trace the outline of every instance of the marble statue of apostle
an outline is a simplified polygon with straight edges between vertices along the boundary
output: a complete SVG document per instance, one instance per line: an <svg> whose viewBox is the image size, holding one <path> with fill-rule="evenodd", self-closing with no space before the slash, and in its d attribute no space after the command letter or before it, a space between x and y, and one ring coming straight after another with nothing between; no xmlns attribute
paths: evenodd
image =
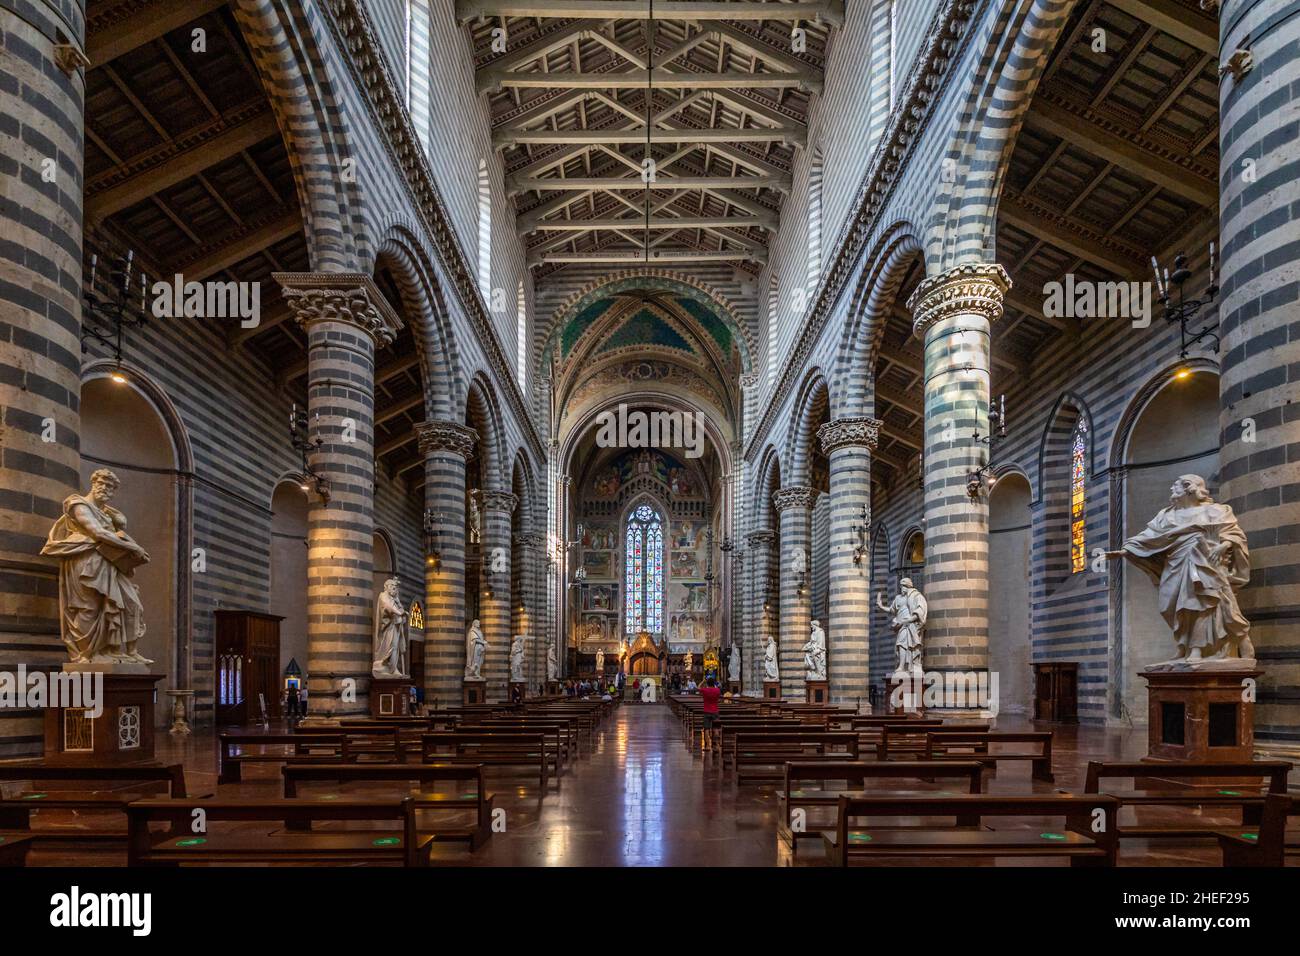
<svg viewBox="0 0 1300 956"><path fill-rule="evenodd" d="M390 578L385 582L382 590L376 599L374 622L372 676L378 678L403 678L409 676L407 665L408 650L407 611L402 605L398 590L399 582L397 578Z"/></svg>
<svg viewBox="0 0 1300 956"><path fill-rule="evenodd" d="M1171 485L1170 505L1159 512L1141 532L1127 539L1121 549L1105 553L1108 558L1126 558L1149 575L1157 587L1161 615L1173 631L1177 652L1171 663L1197 664L1207 660L1255 659L1247 621L1239 607L1235 591L1250 581L1250 560L1246 537L1230 506L1213 502L1202 476L1184 474Z"/></svg>
<svg viewBox="0 0 1300 956"><path fill-rule="evenodd" d="M558 680L558 665L556 644L552 641L547 646L546 664L547 680L552 682Z"/></svg>
<svg viewBox="0 0 1300 956"><path fill-rule="evenodd" d="M896 665L894 673L919 673L922 668L922 657L923 649L922 634L928 615L928 604L925 598L915 587L911 579L905 576L900 582L900 591L889 605L884 605L882 595L877 594L877 607L891 615L891 625L895 632Z"/></svg>
<svg viewBox="0 0 1300 956"><path fill-rule="evenodd" d="M512 641L510 652L510 681L518 683L524 680L523 671L525 651L525 634L516 634Z"/></svg>
<svg viewBox="0 0 1300 956"><path fill-rule="evenodd" d="M735 683L740 681L741 667L741 648L739 644L733 644L728 661L728 681Z"/></svg>
<svg viewBox="0 0 1300 956"><path fill-rule="evenodd" d="M778 650L774 636L769 635L768 642L765 649L764 658L764 679L768 681L779 681Z"/></svg>
<svg viewBox="0 0 1300 956"><path fill-rule="evenodd" d="M813 681L822 681L826 679L826 640L825 633L817 620L812 620L810 628L810 638L803 647L805 658L806 680Z"/></svg>
<svg viewBox="0 0 1300 956"><path fill-rule="evenodd" d="M59 594L61 634L72 663L153 663L137 652L137 644L146 631L140 592L132 577L135 568L150 561L146 551L125 532L126 517L109 503L121 483L110 469L97 469L91 476L91 491L86 495L71 495L63 501L62 514L52 528L40 553L59 558Z"/></svg>
<svg viewBox="0 0 1300 956"><path fill-rule="evenodd" d="M487 647L487 642L478 619L474 619L467 631L466 640L466 662L464 674L464 680L484 680L481 671L485 658Z"/></svg>
<svg viewBox="0 0 1300 956"><path fill-rule="evenodd" d="M595 657L595 669L597 674L600 675L604 673L605 654L603 648L597 650Z"/></svg>

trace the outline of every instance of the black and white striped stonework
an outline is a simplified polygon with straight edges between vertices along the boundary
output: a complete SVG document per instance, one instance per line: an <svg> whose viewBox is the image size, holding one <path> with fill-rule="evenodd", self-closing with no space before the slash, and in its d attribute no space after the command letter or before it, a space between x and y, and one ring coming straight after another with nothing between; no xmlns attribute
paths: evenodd
<svg viewBox="0 0 1300 956"><path fill-rule="evenodd" d="M826 624L828 648L828 672L831 700L836 703L854 703L867 696L871 599L870 560L865 553L856 564L853 556L860 543L853 527L869 525L871 454L877 444L881 422L870 417L832 420L818 429L818 437L829 460L830 549L829 572L829 620Z"/></svg>
<svg viewBox="0 0 1300 956"><path fill-rule="evenodd" d="M431 544L436 551L426 566L425 671L426 703L445 706L461 702L465 661L466 603L465 582L466 462L478 437L474 430L453 422L425 422L417 426L419 449L425 464L425 506L432 514L435 533Z"/></svg>
<svg viewBox="0 0 1300 956"><path fill-rule="evenodd" d="M0 668L56 666L67 658L60 640L57 565L39 554L51 524L60 516L63 500L78 489L79 397L84 73L77 68L66 74L56 63L55 45L61 32L78 50L84 46L84 11L81 3L0 3L0 416ZM5 708L0 709L0 758L39 753L42 736L40 711Z"/></svg>
<svg viewBox="0 0 1300 956"><path fill-rule="evenodd" d="M1222 288L1221 315L1221 500L1232 506L1248 535L1252 566L1251 581L1239 596L1264 673L1256 711L1256 739L1300 743L1300 706L1296 705L1300 674L1300 400L1300 188L1300 21L1293 4L1277 0L1225 0L1220 11L1222 60L1244 47L1253 56L1253 69L1240 79L1225 75L1220 85Z"/></svg>
<svg viewBox="0 0 1300 956"><path fill-rule="evenodd" d="M517 504L516 496L510 492L487 491L482 494L481 576L480 585L480 618L487 646L483 675L487 678L488 699L507 700L507 684L509 672L509 653L512 640L509 580L512 557L511 536L511 516Z"/></svg>
<svg viewBox="0 0 1300 956"><path fill-rule="evenodd" d="M773 549L776 538L775 532L765 529L749 533L746 538L747 552L747 597L748 619L746 627L746 640L742 662L747 694L762 694L763 656L773 619L765 606L773 572Z"/></svg>
<svg viewBox="0 0 1300 956"><path fill-rule="evenodd" d="M807 558L810 544L809 522L815 491L807 486L786 486L777 491L772 498L780 519L779 560L779 607L778 656L783 698L802 700L806 694L803 646L810 637L811 605L811 591L808 571L804 572L802 587L799 576L792 569L798 554L803 553L805 569L809 567Z"/></svg>
<svg viewBox="0 0 1300 956"><path fill-rule="evenodd" d="M367 711L373 636L374 431L374 359L376 347L391 343L401 325L369 277L353 274L279 274L275 275L308 338L308 413L311 435L323 443L308 456L311 468L329 482L329 499L313 497L308 516L307 611L309 716L326 717ZM355 696L345 692L348 679L354 682Z"/></svg>
<svg viewBox="0 0 1300 956"><path fill-rule="evenodd" d="M924 339L924 374L925 577L929 614L925 638L926 670L984 670L988 663L988 498L967 495L968 472L987 460L987 448L973 437L988 435L989 368L990 328L1002 312L1002 300L1011 283L1004 269L996 264L971 264L923 280L908 302L918 336Z"/></svg>

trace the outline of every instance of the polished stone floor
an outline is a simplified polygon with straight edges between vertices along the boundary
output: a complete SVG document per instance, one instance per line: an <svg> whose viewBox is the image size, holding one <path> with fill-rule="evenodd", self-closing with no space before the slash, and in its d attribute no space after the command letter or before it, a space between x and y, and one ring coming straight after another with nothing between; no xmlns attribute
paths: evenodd
<svg viewBox="0 0 1300 956"><path fill-rule="evenodd" d="M711 755L683 745L680 726L665 705L628 704L620 707L598 732L594 745L540 796L536 780L503 768L488 771L489 788L506 812L506 827L474 855L451 846L435 848L435 859L444 863L488 866L732 866L819 865L819 850L805 840L795 859L776 833L777 802L771 786L736 787ZM1027 765L1006 766L987 781L989 792L1023 793L1080 788L1087 760L1138 758L1143 753L1144 731L1041 724L1036 727L1055 730L1056 783L1031 782ZM200 795L217 791L213 737L210 731L181 742L161 734L159 760L184 762L190 793ZM1213 844L1172 845L1163 840L1156 848L1141 842L1124 844L1122 865L1217 865L1219 854ZM280 787L278 764L247 767L242 784L221 786L221 795L278 796ZM120 865L124 856L114 851L68 851L34 851L31 864ZM998 729L1030 728L1029 721L1003 716Z"/></svg>

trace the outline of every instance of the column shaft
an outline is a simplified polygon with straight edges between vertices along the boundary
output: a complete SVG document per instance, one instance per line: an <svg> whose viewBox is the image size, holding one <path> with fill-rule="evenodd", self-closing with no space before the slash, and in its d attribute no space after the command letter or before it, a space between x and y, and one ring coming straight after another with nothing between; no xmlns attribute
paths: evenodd
<svg viewBox="0 0 1300 956"><path fill-rule="evenodd" d="M780 488L773 497L780 517L779 580L780 607L778 649L782 696L788 699L802 699L805 694L805 670L802 648L810 637L811 599L809 544L809 519L813 497L812 489L799 486ZM801 557L804 570L802 576L794 570Z"/></svg>
<svg viewBox="0 0 1300 956"><path fill-rule="evenodd" d="M749 618L744 649L745 656L742 662L745 669L746 693L762 695L763 673L763 657L770 629L771 617L766 605L772 566L772 549L776 534L769 530L759 530L748 535Z"/></svg>
<svg viewBox="0 0 1300 956"><path fill-rule="evenodd" d="M480 576L480 620L488 645L483 674L487 681L486 693L489 699L508 700L507 684L509 677L509 653L513 635L511 631L511 516L517 500L512 493L487 491L483 493L482 516L482 560Z"/></svg>

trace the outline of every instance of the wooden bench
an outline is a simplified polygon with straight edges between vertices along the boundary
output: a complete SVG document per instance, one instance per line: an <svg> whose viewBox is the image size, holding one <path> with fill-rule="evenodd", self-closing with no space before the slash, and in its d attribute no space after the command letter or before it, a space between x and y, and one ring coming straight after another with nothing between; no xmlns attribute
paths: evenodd
<svg viewBox="0 0 1300 956"><path fill-rule="evenodd" d="M1284 761L1254 761L1237 763L1153 762L1115 762L1089 761L1083 790L1087 793L1104 793L1119 800L1121 807L1160 807L1209 808L1241 811L1240 827L1230 824L1210 824L1200 821L1178 824L1133 826L1119 825L1119 838L1218 838L1220 831L1259 826L1266 794L1285 794L1291 763ZM1144 780L1176 781L1180 779L1194 781L1216 777L1232 781L1221 788L1198 783L1143 789L1118 789L1102 785L1108 779L1131 779L1135 785ZM1238 785L1241 778L1254 779L1253 785Z"/></svg>
<svg viewBox="0 0 1300 956"><path fill-rule="evenodd" d="M417 801L410 796L399 799L274 800L140 800L128 805L128 866L174 866L197 864L296 863L333 865L358 863L415 866L428 865L433 838L419 836L416 825ZM310 829L314 823L370 821L386 824L385 829ZM249 828L230 830L212 830L213 822L283 822L284 829ZM195 833L192 828L196 810L202 810L206 818L205 832ZM167 831L154 832L152 823L167 822Z"/></svg>
<svg viewBox="0 0 1300 956"><path fill-rule="evenodd" d="M459 727L458 731L469 732L486 731L541 732L555 737L554 743L561 753L561 764L574 761L578 755L583 734L578 717L527 715L510 715L487 720L467 722Z"/></svg>
<svg viewBox="0 0 1300 956"><path fill-rule="evenodd" d="M1066 857L1073 866L1115 866L1118 841L1114 824L1119 802L1107 795L1069 794L1018 796L975 794L952 795L910 794L903 796L839 796L836 830L822 833L828 859L835 865L848 867L850 859L916 858L942 860L952 857ZM879 818L927 818L946 817L976 822L976 826L934 825L878 828L854 822ZM1063 830L1045 830L1036 818L1029 827L991 830L977 825L986 817L1009 818L1057 817L1064 820Z"/></svg>
<svg viewBox="0 0 1300 956"><path fill-rule="evenodd" d="M0 834L0 868L10 868L25 867L28 852L36 838L31 834L7 834Z"/></svg>
<svg viewBox="0 0 1300 956"><path fill-rule="evenodd" d="M396 724L355 720L335 726L295 727L295 735L307 737L328 737L341 735L345 738L346 752L347 760L374 759L384 762L400 761L403 757L401 743L403 728Z"/></svg>
<svg viewBox="0 0 1300 956"><path fill-rule="evenodd" d="M549 766L559 755L546 747L546 735L539 732L465 732L457 731L426 734L422 736L422 757L425 762L469 763L496 766L536 767L541 791L546 792Z"/></svg>
<svg viewBox="0 0 1300 956"><path fill-rule="evenodd" d="M152 795L161 787L173 798L187 797L183 765L50 765L42 762L0 763L0 781L32 781L34 789L5 793L0 791L0 835L11 836L30 834L34 840L125 841L126 829L108 829L100 827L57 827L33 829L31 815L34 810L40 815L51 811L120 813L124 817L126 806L135 800ZM47 783L65 781L83 785L75 789L45 789ZM124 784L117 788L103 788L99 784Z"/></svg>
<svg viewBox="0 0 1300 956"><path fill-rule="evenodd" d="M1300 857L1300 832L1287 830L1288 818L1300 815L1300 798L1293 794L1271 793L1264 797L1260 824L1257 831L1225 830L1216 834L1223 854L1223 865L1231 867L1283 867L1287 856Z"/></svg>
<svg viewBox="0 0 1300 956"><path fill-rule="evenodd" d="M548 754L553 760L555 776L559 777L571 752L571 748L567 723L527 721L521 721L510 718L504 718L489 721L466 723L458 727L457 733L518 733L541 734Z"/></svg>
<svg viewBox="0 0 1300 956"><path fill-rule="evenodd" d="M807 759L856 761L859 755L857 735L849 732L808 731L768 733L737 733L735 748L735 771L737 785L753 781L784 779L784 764L790 761L798 761Z"/></svg>
<svg viewBox="0 0 1300 956"><path fill-rule="evenodd" d="M987 723L975 724L946 724L938 727L927 726L925 721L913 720L896 724L892 723L881 725L876 750L877 759L882 761L895 758L910 759L921 759L925 751L927 733L972 733L987 732L992 729Z"/></svg>
<svg viewBox="0 0 1300 956"><path fill-rule="evenodd" d="M785 733L797 733L805 731L826 731L825 726L816 726L808 727L795 721L771 719L766 718L761 720L750 720L726 722L719 722L720 743L724 769L734 763L737 735L744 734Z"/></svg>
<svg viewBox="0 0 1300 956"><path fill-rule="evenodd" d="M235 783L242 781L242 765L247 762L324 762L335 763L348 760L346 736L338 733L326 735L318 734L305 735L265 733L223 732L218 735L218 784ZM289 748L289 753L282 750L278 752L243 752L243 748L252 746ZM240 748L241 753L234 753L235 748Z"/></svg>
<svg viewBox="0 0 1300 956"><path fill-rule="evenodd" d="M995 770L997 761L1030 761L1032 778L1050 782L1054 781L1052 769L1052 732L1003 732L987 731L979 732L961 731L953 732L943 728L928 730L925 737L924 759L974 757ZM1012 744L1027 744L1032 749L1005 751L992 748Z"/></svg>
<svg viewBox="0 0 1300 956"><path fill-rule="evenodd" d="M438 841L466 841L474 851L490 837L494 795L485 792L481 765L463 764L352 763L340 764L287 765L282 768L284 797L289 800L300 796L299 785L324 781L352 784L360 782L389 784L415 781L423 787L447 782L467 785L469 789L454 793L438 793L432 790L422 790L416 797L417 809L462 810L474 812L475 822L471 825L423 827L420 832Z"/></svg>
<svg viewBox="0 0 1300 956"><path fill-rule="evenodd" d="M883 779L912 779L923 780L954 779L966 781L967 793L982 793L983 765L975 761L877 762L845 761L792 761L785 764L784 787L776 794L783 809L777 833L793 846L799 837L819 837L820 833L807 830L796 832L791 821L791 813L798 808L837 808L840 795L858 796L873 795L867 792L867 782ZM832 781L845 783L843 788L826 789L825 784ZM821 787L807 789L804 784L816 781ZM974 825L969 821L958 819L959 825Z"/></svg>

